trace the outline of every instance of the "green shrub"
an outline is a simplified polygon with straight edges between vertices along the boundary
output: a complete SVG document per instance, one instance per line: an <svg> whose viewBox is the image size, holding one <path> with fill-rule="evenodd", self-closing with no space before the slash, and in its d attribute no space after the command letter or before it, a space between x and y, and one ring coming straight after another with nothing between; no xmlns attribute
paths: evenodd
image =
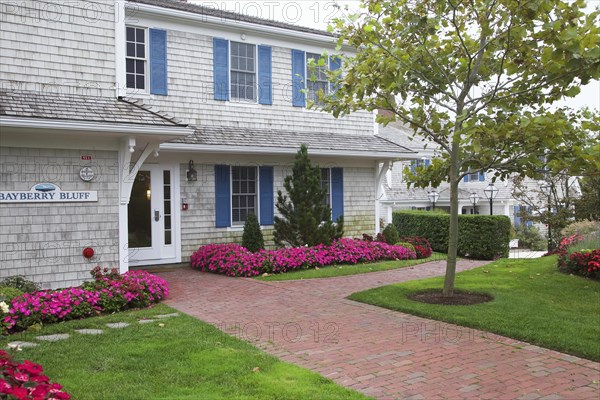
<svg viewBox="0 0 600 400"><path fill-rule="evenodd" d="M394 245L401 246L410 250L414 251L416 253L415 247L410 243L406 242L398 242Z"/></svg>
<svg viewBox="0 0 600 400"><path fill-rule="evenodd" d="M596 232L600 233L600 221L593 221L585 220L583 221L579 221L571 224L561 230L561 236L566 237L571 236L575 234L587 235Z"/></svg>
<svg viewBox="0 0 600 400"><path fill-rule="evenodd" d="M6 302L10 301L14 298L19 296L23 294L24 292L18 289L11 287L2 286L1 288L0 286L0 301L4 301Z"/></svg>
<svg viewBox="0 0 600 400"><path fill-rule="evenodd" d="M394 225L390 223L385 228L382 233L383 233L384 239L387 244L392 245L399 241L399 237L398 232Z"/></svg>
<svg viewBox="0 0 600 400"><path fill-rule="evenodd" d="M519 240L519 248L526 248L535 251L543 251L547 250L547 241L540 233L538 228L534 226L529 227L525 224L521 224L516 230L516 236Z"/></svg>
<svg viewBox="0 0 600 400"><path fill-rule="evenodd" d="M264 249L264 238L257 217L253 214L249 214L246 220L244 225L244 229L242 239L242 246L252 252L257 252L260 250Z"/></svg>
<svg viewBox="0 0 600 400"><path fill-rule="evenodd" d="M492 259L508 256L510 231L511 224L509 218L505 216L471 215L459 215L458 255L479 259ZM423 211L396 211L393 215L393 222L397 229L400 236L418 236L427 238L433 250L447 254L448 248L449 224L450 216L446 214L434 213Z"/></svg>
<svg viewBox="0 0 600 400"><path fill-rule="evenodd" d="M1 283L0 281L0 286L9 287L14 288L26 293L30 293L35 292L40 290L40 286L37 284L21 275L17 275L5 278Z"/></svg>

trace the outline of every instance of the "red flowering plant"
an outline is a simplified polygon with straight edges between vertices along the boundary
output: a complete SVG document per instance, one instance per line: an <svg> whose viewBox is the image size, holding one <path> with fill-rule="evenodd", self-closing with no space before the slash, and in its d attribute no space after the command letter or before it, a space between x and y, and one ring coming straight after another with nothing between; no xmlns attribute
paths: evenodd
<svg viewBox="0 0 600 400"><path fill-rule="evenodd" d="M558 258L558 268L562 271L566 267L566 263L568 259L567 251L569 247L575 244L580 242L584 239L582 235L578 234L574 234L569 236L562 239L557 247L552 251L543 255L547 256L556 254Z"/></svg>
<svg viewBox="0 0 600 400"><path fill-rule="evenodd" d="M404 242L409 243L414 246L417 255L417 259L429 258L432 254L432 250L431 246L429 242L426 238L422 237L414 236L416 237L401 237L399 242Z"/></svg>
<svg viewBox="0 0 600 400"><path fill-rule="evenodd" d="M111 313L133 308L142 308L165 299L168 295L168 285L166 281L145 271L129 271L122 275L115 269L110 270L97 267L91 272L96 280L84 283L81 287L77 287L57 290L46 290L30 293L26 293L13 299L10 309L5 315L2 321L3 334L21 331L36 323L46 324L75 319L80 319L105 313Z"/></svg>
<svg viewBox="0 0 600 400"><path fill-rule="evenodd" d="M43 370L42 366L26 360L22 363L15 361L5 350L0 350L0 398L5 399L30 400L67 400L72 397L65 391L59 383L51 383L48 377L42 374Z"/></svg>
<svg viewBox="0 0 600 400"><path fill-rule="evenodd" d="M212 244L200 247L191 257L191 266L204 271L218 273L230 276L240 276L249 277L256 276L262 273L282 273L293 270L321 267L336 264L353 264L383 260L393 260L412 259L416 258L415 252L402 246L389 245L382 242L367 241L358 239L337 239L331 246L319 245L311 247L286 248L268 251L261 251L253 253L238 244Z"/></svg>
<svg viewBox="0 0 600 400"><path fill-rule="evenodd" d="M565 263L564 271L570 273L587 277L593 279L600 279L600 249L588 250L584 249L582 250L571 253L568 259Z"/></svg>

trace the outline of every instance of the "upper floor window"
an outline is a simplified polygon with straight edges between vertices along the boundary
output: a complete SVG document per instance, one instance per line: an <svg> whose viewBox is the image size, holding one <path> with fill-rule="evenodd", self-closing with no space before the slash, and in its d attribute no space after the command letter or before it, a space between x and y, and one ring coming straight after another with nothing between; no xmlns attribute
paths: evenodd
<svg viewBox="0 0 600 400"><path fill-rule="evenodd" d="M327 67L327 61L323 66L319 66L319 61L323 58L321 55L312 53L306 53L307 83L307 92L308 100L316 104L323 104L323 102L319 101L318 94L321 90L326 96L329 92L329 82L326 75ZM311 59L315 61L316 65L315 69L311 70L309 65Z"/></svg>
<svg viewBox="0 0 600 400"><path fill-rule="evenodd" d="M146 28L126 27L126 88L146 90L146 62L147 64Z"/></svg>
<svg viewBox="0 0 600 400"><path fill-rule="evenodd" d="M231 42L231 95L232 99L245 100L255 102L257 101L256 94L256 46L251 44Z"/></svg>
<svg viewBox="0 0 600 400"><path fill-rule="evenodd" d="M258 215L257 186L258 188L257 167L243 167L231 166L232 192L232 225L243 225L250 214Z"/></svg>
<svg viewBox="0 0 600 400"><path fill-rule="evenodd" d="M270 46L240 43L218 38L213 38L213 71L214 99L221 101L239 100L268 105L273 104L272 78L272 50Z"/></svg>
<svg viewBox="0 0 600 400"><path fill-rule="evenodd" d="M327 70L337 70L341 68L342 59L338 56L332 56L326 59L321 55L314 53L306 53L305 51L292 49L292 105L296 107L305 107L307 99L316 104L323 104L318 99L317 93L320 91L327 95L335 91L335 85L327 80ZM311 58L318 64L324 58L324 65L317 65L313 71L309 66Z"/></svg>
<svg viewBox="0 0 600 400"><path fill-rule="evenodd" d="M471 173L467 176L469 176L469 181L478 181L479 179L479 172L474 172L476 173Z"/></svg>

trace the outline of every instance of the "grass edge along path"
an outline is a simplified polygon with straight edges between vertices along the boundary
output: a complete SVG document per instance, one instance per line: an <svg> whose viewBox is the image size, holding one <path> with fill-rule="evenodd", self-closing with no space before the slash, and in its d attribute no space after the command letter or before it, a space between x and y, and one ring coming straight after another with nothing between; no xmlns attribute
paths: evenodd
<svg viewBox="0 0 600 400"><path fill-rule="evenodd" d="M349 299L431 319L443 321L491 332L540 346L600 362L600 344L597 340L600 335L600 282L558 272L556 268L556 258L553 256L535 259L502 259L487 265L457 274L456 289L491 294L495 298L490 302L476 305L456 306L426 304L407 299L408 295L419 291L443 287L443 277L404 282L350 294Z"/></svg>
<svg viewBox="0 0 600 400"><path fill-rule="evenodd" d="M364 263L352 265L333 265L320 268L318 270L313 268L302 270L297 270L279 274L270 274L267 276L257 276L252 279L264 281L285 281L290 280L313 279L348 276L366 273L377 272L409 267L433 261L445 260L447 258L446 254L434 252L430 257L424 259L402 260L385 261L370 263Z"/></svg>
<svg viewBox="0 0 600 400"><path fill-rule="evenodd" d="M12 354L19 360L28 359L42 365L50 380L59 383L77 400L98 399L244 399L368 399L364 395L340 386L316 373L277 359L249 344L224 333L212 326L185 314L141 325L138 320L178 311L160 303L153 308L48 325L37 331L24 332L0 338L0 346L4 348L10 341L26 341L39 343L36 348L25 348ZM56 342L35 341L35 336L68 332L70 338ZM102 335L82 335L75 329L103 329ZM110 329L105 324L111 322L128 322L130 326L120 329Z"/></svg>

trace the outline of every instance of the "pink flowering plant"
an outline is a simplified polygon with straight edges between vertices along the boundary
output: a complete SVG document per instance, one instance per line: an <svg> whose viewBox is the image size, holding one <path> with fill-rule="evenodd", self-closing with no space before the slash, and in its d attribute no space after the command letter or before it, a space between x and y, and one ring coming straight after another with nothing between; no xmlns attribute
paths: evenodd
<svg viewBox="0 0 600 400"><path fill-rule="evenodd" d="M5 350L0 350L0 398L5 399L30 400L68 400L72 397L63 390L61 385L57 383L50 383L49 378L42 374L43 370L42 366L26 360L22 363L15 361Z"/></svg>
<svg viewBox="0 0 600 400"><path fill-rule="evenodd" d="M238 244L212 244L200 247L191 257L191 266L200 270L232 276L252 277L265 273L284 273L289 271L341 264L354 264L386 260L394 260L415 259L416 255L414 251L401 246L389 245L383 242L375 242L356 239L337 239L331 246L319 245L312 247L303 247L285 248L268 251L261 251L253 253Z"/></svg>
<svg viewBox="0 0 600 400"><path fill-rule="evenodd" d="M44 290L31 293L26 293L13 299L8 312L3 319L3 334L21 331L36 323L46 324L75 319L80 319L106 313L111 313L133 308L142 308L165 299L168 295L168 283L163 279L143 271L129 271L121 276L116 269L110 270L97 267L92 271L95 281L85 283L80 287L55 290Z"/></svg>

